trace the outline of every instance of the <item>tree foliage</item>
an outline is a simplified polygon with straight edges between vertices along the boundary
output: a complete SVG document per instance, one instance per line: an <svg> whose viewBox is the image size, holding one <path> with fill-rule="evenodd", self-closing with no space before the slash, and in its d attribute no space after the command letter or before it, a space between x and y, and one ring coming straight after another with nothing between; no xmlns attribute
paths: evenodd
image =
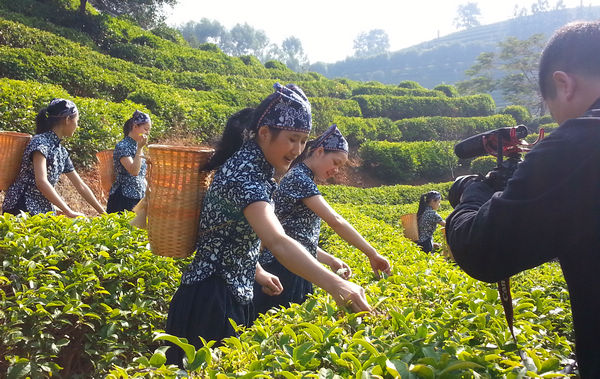
<svg viewBox="0 0 600 379"><path fill-rule="evenodd" d="M538 60L546 39L543 34L536 34L524 40L520 40L514 37L510 37L498 44L498 52L484 52L478 57L476 62L465 74L470 78L465 81L457 83L457 87L462 94L489 93L496 91L501 92L505 100L513 104L526 106L532 114L542 115L545 111L538 85Z"/></svg>
<svg viewBox="0 0 600 379"><path fill-rule="evenodd" d="M150 28L163 22L165 18L164 10L164 6L172 6L176 5L178 0L80 0L80 11L84 14L87 2L95 7L99 11L108 13L112 15L121 16L125 15L131 17L144 28Z"/></svg>
<svg viewBox="0 0 600 379"><path fill-rule="evenodd" d="M356 57L366 57L378 55L387 52L390 46L388 33L381 29L374 29L367 32L360 33L354 40L354 49Z"/></svg>
<svg viewBox="0 0 600 379"><path fill-rule="evenodd" d="M457 12L457 15L454 21L455 26L459 29L469 29L469 28L478 26L481 24L477 18L481 16L481 12L476 2L470 2L466 4L459 5Z"/></svg>

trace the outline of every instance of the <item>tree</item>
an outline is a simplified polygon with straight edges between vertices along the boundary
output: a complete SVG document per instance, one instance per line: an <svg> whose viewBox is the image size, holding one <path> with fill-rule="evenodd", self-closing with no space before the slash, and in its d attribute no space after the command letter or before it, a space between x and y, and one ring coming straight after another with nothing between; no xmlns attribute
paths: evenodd
<svg viewBox="0 0 600 379"><path fill-rule="evenodd" d="M303 49L302 44L299 38L292 36L287 38L282 42L280 55L280 59L291 69L298 72L305 71L308 65L308 59L305 54Z"/></svg>
<svg viewBox="0 0 600 379"><path fill-rule="evenodd" d="M88 2L101 12L105 12L115 16L121 16L126 15L131 17L144 28L150 28L163 22L165 18L164 7L166 5L171 7L177 4L178 0L80 0L80 5L79 9L82 15L85 13L86 6Z"/></svg>
<svg viewBox="0 0 600 379"><path fill-rule="evenodd" d="M269 41L264 31L255 29L247 23L242 24L237 24L232 28L226 36L225 40L222 40L222 47L223 51L231 55L237 56L248 55L262 56L265 49L268 45Z"/></svg>
<svg viewBox="0 0 600 379"><path fill-rule="evenodd" d="M542 34L536 34L525 40L520 40L514 37L510 37L498 44L499 52L487 52L480 54L475 65L464 73L470 78L465 81L457 83L456 86L462 94L489 93L495 91L499 91L507 101L513 104L526 106L532 114L544 115L545 111L543 100L539 91L538 82L538 60L546 39Z"/></svg>
<svg viewBox="0 0 600 379"><path fill-rule="evenodd" d="M550 10L549 4L547 0L537 0L537 2L532 4L531 7L531 13L533 14L545 12Z"/></svg>
<svg viewBox="0 0 600 379"><path fill-rule="evenodd" d="M390 46L388 33L381 29L374 29L367 32L360 33L354 40L354 49L356 57L366 57L378 55L387 52Z"/></svg>
<svg viewBox="0 0 600 379"><path fill-rule="evenodd" d="M459 29L468 29L472 27L478 26L481 24L477 18L481 16L480 10L477 4L473 2L466 3L468 4L459 5L457 12L458 13L454 21L454 25Z"/></svg>
<svg viewBox="0 0 600 379"><path fill-rule="evenodd" d="M197 47L202 44L207 43L213 43L219 45L227 36L227 32L224 26L217 21L216 20L212 21L206 18L202 18L199 22L188 21L185 25L178 27L184 37L192 47Z"/></svg>

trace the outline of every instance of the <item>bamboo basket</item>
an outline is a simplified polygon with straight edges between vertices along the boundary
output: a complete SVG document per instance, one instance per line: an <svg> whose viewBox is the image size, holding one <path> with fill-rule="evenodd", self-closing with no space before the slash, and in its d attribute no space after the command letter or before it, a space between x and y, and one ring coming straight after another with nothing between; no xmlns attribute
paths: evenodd
<svg viewBox="0 0 600 379"><path fill-rule="evenodd" d="M104 195L107 199L111 188L116 178L114 170L113 155L114 149L110 149L108 150L104 150L96 153L96 157L98 161L98 168L100 176L101 187Z"/></svg>
<svg viewBox="0 0 600 379"><path fill-rule="evenodd" d="M149 181L149 189L147 193L147 228L151 249L154 254L167 257L182 258L191 255L195 249L199 220L203 198L212 178L212 172L201 171L215 151L209 148L156 145L149 145L150 168Z"/></svg>
<svg viewBox="0 0 600 379"><path fill-rule="evenodd" d="M14 181L18 175L24 151L32 136L30 134L7 131L0 131L0 191L6 191Z"/></svg>
<svg viewBox="0 0 600 379"><path fill-rule="evenodd" d="M401 215L401 222L403 226L404 230L404 236L409 239L416 242L419 238L417 220L417 215L413 213L409 214Z"/></svg>

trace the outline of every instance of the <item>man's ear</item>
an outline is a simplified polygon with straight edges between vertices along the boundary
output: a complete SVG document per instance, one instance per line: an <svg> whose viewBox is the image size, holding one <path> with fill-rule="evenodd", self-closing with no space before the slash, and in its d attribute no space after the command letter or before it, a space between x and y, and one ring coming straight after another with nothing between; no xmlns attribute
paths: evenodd
<svg viewBox="0 0 600 379"><path fill-rule="evenodd" d="M577 87L577 82L574 77L563 71L555 71L552 76L556 90L558 96L565 100L569 101L573 99L574 94Z"/></svg>

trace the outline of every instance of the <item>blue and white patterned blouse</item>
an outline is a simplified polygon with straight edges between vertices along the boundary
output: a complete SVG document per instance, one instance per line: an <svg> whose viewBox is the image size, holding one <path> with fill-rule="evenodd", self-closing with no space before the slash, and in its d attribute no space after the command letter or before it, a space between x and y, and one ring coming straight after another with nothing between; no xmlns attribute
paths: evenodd
<svg viewBox="0 0 600 379"><path fill-rule="evenodd" d="M140 170L137 176L131 175L122 164L119 160L123 157L130 157L134 158L137 150L137 142L132 138L128 136L117 143L113 153L113 161L115 173L115 181L111 187L109 195L115 194L120 187L123 196L132 199L142 199L145 194L147 184L145 176L146 176L147 166L145 158L141 158L141 163Z"/></svg>
<svg viewBox="0 0 600 379"><path fill-rule="evenodd" d="M435 231L439 222L443 221L443 218L434 210L430 207L428 205L426 209L423 213L418 223L418 229L419 237L418 242L424 242L432 238Z"/></svg>
<svg viewBox="0 0 600 379"><path fill-rule="evenodd" d="M252 301L255 271L259 253L260 241L243 214L243 210L252 203L260 201L271 203L276 184L273 178L274 169L268 162L259 146L251 139L218 169L204 199L199 228L199 233L195 258L182 275L182 284L192 284L206 279L213 275L217 275L223 278L235 299L243 305Z"/></svg>
<svg viewBox="0 0 600 379"><path fill-rule="evenodd" d="M299 242L316 258L321 225L321 219L309 208L303 203L302 199L321 194L314 181L314 173L303 163L299 163L292 168L282 179L274 195L275 211L287 235ZM261 255L259 260L261 264L266 264L272 262L275 258L269 250L265 249Z"/></svg>
<svg viewBox="0 0 600 379"><path fill-rule="evenodd" d="M54 207L51 202L44 197L35 184L35 176L33 164L33 153L37 151L41 152L46 158L47 178L51 185L55 186L58 181L61 174L74 171L74 166L65 147L61 145L59 137L52 130L41 134L34 135L24 151L19 173L15 181L8 189L3 204L3 210L12 210L16 208L21 196L24 196L25 203L27 210L30 214L34 214L45 213L54 211Z"/></svg>

